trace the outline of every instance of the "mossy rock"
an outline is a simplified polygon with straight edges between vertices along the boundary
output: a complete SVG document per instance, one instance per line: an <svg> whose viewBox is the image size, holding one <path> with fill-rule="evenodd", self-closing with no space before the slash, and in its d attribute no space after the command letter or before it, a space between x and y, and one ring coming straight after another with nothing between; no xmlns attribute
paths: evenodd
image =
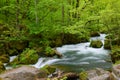
<svg viewBox="0 0 120 80"><path fill-rule="evenodd" d="M56 57L61 58L63 55L56 50L56 48L46 47L45 51L45 55L48 57L58 56Z"/></svg>
<svg viewBox="0 0 120 80"><path fill-rule="evenodd" d="M105 39L104 42L104 49L111 49L111 45L109 44L111 44L109 39Z"/></svg>
<svg viewBox="0 0 120 80"><path fill-rule="evenodd" d="M45 71L48 75L54 73L56 70L57 69L49 65L47 65L45 66L39 70Z"/></svg>
<svg viewBox="0 0 120 80"><path fill-rule="evenodd" d="M88 73L84 71L80 73L79 76L80 80L87 80L88 76Z"/></svg>
<svg viewBox="0 0 120 80"><path fill-rule="evenodd" d="M63 44L75 44L83 42L88 42L89 41L89 37L84 35L85 34L81 35L77 34L65 33L64 36L63 40Z"/></svg>
<svg viewBox="0 0 120 80"><path fill-rule="evenodd" d="M16 41L10 41L9 44L10 48L14 48L18 50L23 50L28 46L28 42L26 41L14 40Z"/></svg>
<svg viewBox="0 0 120 80"><path fill-rule="evenodd" d="M5 68L3 63L1 61L0 63L0 72L1 74L4 70L5 72Z"/></svg>
<svg viewBox="0 0 120 80"><path fill-rule="evenodd" d="M55 56L55 52L53 48L52 50L52 48L48 46L48 47L45 48L45 55L49 57Z"/></svg>
<svg viewBox="0 0 120 80"><path fill-rule="evenodd" d="M120 46L113 46L112 49L112 51L110 55L111 55L112 62L115 63L120 60Z"/></svg>
<svg viewBox="0 0 120 80"><path fill-rule="evenodd" d="M10 56L14 56L19 54L20 53L16 50L18 49L12 48L14 49L8 49L7 52L9 55Z"/></svg>
<svg viewBox="0 0 120 80"><path fill-rule="evenodd" d="M110 43L111 40L111 44L114 45L120 45L120 39L118 35L114 35L110 34L106 36L106 40L107 42L105 43Z"/></svg>
<svg viewBox="0 0 120 80"><path fill-rule="evenodd" d="M8 63L9 61L9 55L5 54L1 55L0 56L0 61L3 63Z"/></svg>
<svg viewBox="0 0 120 80"><path fill-rule="evenodd" d="M10 65L19 64L35 64L38 60L39 56L38 55L34 49L30 49L28 48L25 50L17 57L10 63L9 62Z"/></svg>
<svg viewBox="0 0 120 80"><path fill-rule="evenodd" d="M97 48L101 48L103 45L102 41L98 40L92 40L90 44L90 47Z"/></svg>
<svg viewBox="0 0 120 80"><path fill-rule="evenodd" d="M0 48L0 55L6 54L6 50L4 48Z"/></svg>
<svg viewBox="0 0 120 80"><path fill-rule="evenodd" d="M99 32L94 32L96 31L90 33L90 35L91 37L100 36Z"/></svg>
<svg viewBox="0 0 120 80"><path fill-rule="evenodd" d="M64 45L63 44L63 42L61 36L56 37L54 40L53 38L50 44L51 47L56 47Z"/></svg>

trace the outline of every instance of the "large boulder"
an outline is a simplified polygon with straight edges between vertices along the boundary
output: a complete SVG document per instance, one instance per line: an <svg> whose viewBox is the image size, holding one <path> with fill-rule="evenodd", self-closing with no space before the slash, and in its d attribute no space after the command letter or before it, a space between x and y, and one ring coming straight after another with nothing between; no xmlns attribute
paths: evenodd
<svg viewBox="0 0 120 80"><path fill-rule="evenodd" d="M101 48L103 45L102 41L98 40L92 40L90 44L90 47L97 48Z"/></svg>
<svg viewBox="0 0 120 80"><path fill-rule="evenodd" d="M37 69L31 66L21 66L23 67L19 67L15 69L9 70L0 75L0 79L1 78L4 80L40 80L38 79L42 80L40 79L41 75L44 75L45 73L39 71L39 69ZM45 75L44 77L46 77Z"/></svg>
<svg viewBox="0 0 120 80"><path fill-rule="evenodd" d="M116 80L112 74L111 72L107 71L104 70L100 68L96 68L95 70L91 70L87 71L88 76L88 80Z"/></svg>
<svg viewBox="0 0 120 80"><path fill-rule="evenodd" d="M116 65L114 65L113 68L113 73L116 79L117 80L119 80L120 78L120 64Z"/></svg>

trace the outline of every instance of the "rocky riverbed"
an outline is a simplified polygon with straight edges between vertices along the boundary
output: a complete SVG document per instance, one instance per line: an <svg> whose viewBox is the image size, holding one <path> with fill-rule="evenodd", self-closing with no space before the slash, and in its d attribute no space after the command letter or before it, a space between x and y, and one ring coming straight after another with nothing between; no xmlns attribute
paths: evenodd
<svg viewBox="0 0 120 80"><path fill-rule="evenodd" d="M64 78L66 80L80 80L78 79L83 80L120 80L120 64L113 66L113 70L111 71L107 71L100 68L97 68L92 70L84 71L80 73L66 72L65 72L58 70L54 72L53 72L51 76L47 74L49 73L44 69L38 69L34 67L30 66L22 66L14 69L8 70L4 72L1 74L0 75L0 80L60 80ZM49 67L48 69L50 69Z"/></svg>

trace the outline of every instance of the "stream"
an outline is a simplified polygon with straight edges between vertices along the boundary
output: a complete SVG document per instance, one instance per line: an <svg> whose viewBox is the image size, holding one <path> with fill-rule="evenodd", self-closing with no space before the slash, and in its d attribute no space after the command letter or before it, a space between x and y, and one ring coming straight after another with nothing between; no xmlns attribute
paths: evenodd
<svg viewBox="0 0 120 80"><path fill-rule="evenodd" d="M87 43L72 44L68 45L64 45L61 47L57 47L57 51L61 53L64 56L61 58L39 58L38 62L34 65L33 66L37 67L35 68L40 68L46 65L50 65L58 68L62 70L67 71L80 72L80 71L92 69L97 68L110 69L112 68L112 64L110 54L109 56L110 51L109 50L105 50L103 47L99 48L95 48L89 47L90 43L91 42L85 42ZM100 34L100 36L98 37L93 37L89 40L91 41L92 40L96 40L98 39L102 41L104 45L104 41L106 34Z"/></svg>

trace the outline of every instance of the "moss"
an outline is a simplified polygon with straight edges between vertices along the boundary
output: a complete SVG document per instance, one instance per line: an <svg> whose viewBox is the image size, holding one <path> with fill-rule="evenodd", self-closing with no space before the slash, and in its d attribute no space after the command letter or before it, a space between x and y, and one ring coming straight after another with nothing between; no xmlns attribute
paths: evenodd
<svg viewBox="0 0 120 80"><path fill-rule="evenodd" d="M88 36L84 34L83 35L77 34L65 33L64 36L63 40L63 44L75 44L83 42L88 42L89 40L89 36Z"/></svg>
<svg viewBox="0 0 120 80"><path fill-rule="evenodd" d="M0 80L3 80L1 77Z"/></svg>
<svg viewBox="0 0 120 80"><path fill-rule="evenodd" d="M0 63L0 72L1 74L4 70L5 72L5 68L3 63L1 61Z"/></svg>
<svg viewBox="0 0 120 80"><path fill-rule="evenodd" d="M104 45L103 44L100 40L93 40L95 41L92 40L90 44L90 47L96 48L100 48Z"/></svg>
<svg viewBox="0 0 120 80"><path fill-rule="evenodd" d="M38 55L34 49L31 49L27 48L27 49L23 51L20 55L13 60L10 64L35 64L38 60L39 56Z"/></svg>
<svg viewBox="0 0 120 80"><path fill-rule="evenodd" d="M111 49L110 40L109 39L105 39L104 44L104 49Z"/></svg>
<svg viewBox="0 0 120 80"><path fill-rule="evenodd" d="M56 70L57 69L51 66L48 65L44 66L44 67L39 70L41 70L45 71L48 75L54 73Z"/></svg>
<svg viewBox="0 0 120 80"><path fill-rule="evenodd" d="M79 76L80 80L87 80L88 75L87 72L84 71L80 73Z"/></svg>
<svg viewBox="0 0 120 80"><path fill-rule="evenodd" d="M112 47L111 58L113 63L118 63L120 60L120 46L114 46Z"/></svg>
<svg viewBox="0 0 120 80"><path fill-rule="evenodd" d="M14 67L20 63L18 57L18 56L11 62L7 64L11 66Z"/></svg>
<svg viewBox="0 0 120 80"><path fill-rule="evenodd" d="M95 30L93 33L93 30L90 34L91 37L100 36L99 32L95 32Z"/></svg>
<svg viewBox="0 0 120 80"><path fill-rule="evenodd" d="M0 55L0 61L3 63L8 63L9 61L9 56L6 54L2 54L4 55Z"/></svg>
<svg viewBox="0 0 120 80"><path fill-rule="evenodd" d="M12 48L14 49L8 49L7 51L10 57L11 56L18 55L20 53L16 50L18 49Z"/></svg>
<svg viewBox="0 0 120 80"><path fill-rule="evenodd" d="M49 46L45 48L45 55L49 57L50 56L54 56L55 55L55 51L50 47Z"/></svg>

